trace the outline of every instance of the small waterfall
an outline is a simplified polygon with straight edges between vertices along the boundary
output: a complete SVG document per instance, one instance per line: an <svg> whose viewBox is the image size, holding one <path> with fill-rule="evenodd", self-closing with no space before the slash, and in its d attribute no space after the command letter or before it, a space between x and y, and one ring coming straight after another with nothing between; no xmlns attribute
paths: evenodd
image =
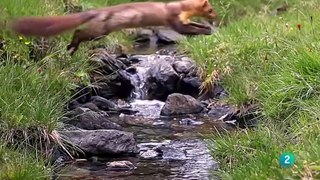
<svg viewBox="0 0 320 180"><path fill-rule="evenodd" d="M145 99L147 94L146 89L144 87L146 80L146 73L148 69L143 67L136 67L136 73L131 76L131 82L134 87L134 89L131 93L130 98L133 99Z"/></svg>
<svg viewBox="0 0 320 180"><path fill-rule="evenodd" d="M146 117L144 118L159 118L160 116L161 110L165 103L161 101L155 100L147 100L147 90L145 86L147 79L147 74L149 69L156 63L158 59L157 54L154 54L150 55L137 55L130 58L133 58L138 59L138 63L132 65L130 68L132 68L134 73L131 73L131 83L134 87L133 91L131 93L130 97L131 101L130 104L133 110L137 111L139 112L135 115Z"/></svg>
<svg viewBox="0 0 320 180"><path fill-rule="evenodd" d="M156 55L136 55L131 57L131 58L136 59L140 62L133 64L130 68L130 69L134 69L134 73L131 73L131 83L134 87L134 89L131 93L130 98L133 99L139 99L141 100L146 99L147 94L147 90L145 89L145 85L147 78L147 72L149 69L156 61L155 62Z"/></svg>

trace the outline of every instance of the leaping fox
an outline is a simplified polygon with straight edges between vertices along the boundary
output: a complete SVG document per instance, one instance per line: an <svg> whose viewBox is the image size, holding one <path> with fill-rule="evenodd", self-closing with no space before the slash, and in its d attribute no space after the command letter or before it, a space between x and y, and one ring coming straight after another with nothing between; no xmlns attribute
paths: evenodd
<svg viewBox="0 0 320 180"><path fill-rule="evenodd" d="M18 18L11 23L11 28L18 34L25 36L36 36L47 37L57 35L69 30L75 29L71 42L67 47L68 52L72 55L76 52L81 42L94 40L98 40L112 32L122 29L149 26L168 26L179 33L187 35L210 35L212 32L209 26L189 21L189 17L194 16L201 16L212 20L216 18L216 14L208 0L183 0L165 3L161 2L142 2L128 3L105 7L77 13L61 16L46 16L42 17L30 16ZM79 26L84 24L84 28L78 28Z"/></svg>

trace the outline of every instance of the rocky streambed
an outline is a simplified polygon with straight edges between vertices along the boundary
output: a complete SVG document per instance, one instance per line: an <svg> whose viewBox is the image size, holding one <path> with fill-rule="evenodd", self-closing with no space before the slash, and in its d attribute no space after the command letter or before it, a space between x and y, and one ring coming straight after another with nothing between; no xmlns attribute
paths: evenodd
<svg viewBox="0 0 320 180"><path fill-rule="evenodd" d="M62 119L58 134L66 142L70 142L77 146L68 149L75 159L71 159L62 148L54 153L54 162L59 165L56 169L56 178L65 180L74 179L215 179L211 175L213 170L218 170L219 164L209 155L209 151L203 135L233 129L235 125L240 125L244 123L254 123L254 115L244 115L235 107L222 103L218 101L229 94L217 83L210 91L200 94L201 79L197 76L197 67L193 60L183 54L179 54L174 48L167 48L161 49L151 54L110 54L105 48L96 48L92 60L100 67L91 73L92 86L81 86L75 91L75 95L66 107L67 113ZM170 37L157 35L157 42L170 42Z"/></svg>

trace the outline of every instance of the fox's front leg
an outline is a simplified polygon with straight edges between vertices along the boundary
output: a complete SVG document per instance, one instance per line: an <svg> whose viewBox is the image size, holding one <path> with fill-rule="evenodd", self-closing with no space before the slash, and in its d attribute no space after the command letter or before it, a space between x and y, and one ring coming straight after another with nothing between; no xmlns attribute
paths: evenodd
<svg viewBox="0 0 320 180"><path fill-rule="evenodd" d="M189 12L186 11L182 11L179 15L180 22L181 20L183 24L189 24L191 22L189 18L191 16Z"/></svg>
<svg viewBox="0 0 320 180"><path fill-rule="evenodd" d="M196 27L203 28L210 28L210 27L204 24L199 23L192 21L191 20L188 24Z"/></svg>
<svg viewBox="0 0 320 180"><path fill-rule="evenodd" d="M188 24L183 24L183 22L178 18L173 18L169 20L169 23L172 29L173 29L179 33L185 35L211 35L212 33L212 32L211 28L205 25L200 24L192 22Z"/></svg>

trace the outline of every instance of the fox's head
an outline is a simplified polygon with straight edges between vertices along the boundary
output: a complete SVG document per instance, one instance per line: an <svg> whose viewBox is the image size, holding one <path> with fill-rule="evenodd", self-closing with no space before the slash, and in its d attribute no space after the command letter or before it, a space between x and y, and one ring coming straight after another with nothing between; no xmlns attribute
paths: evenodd
<svg viewBox="0 0 320 180"><path fill-rule="evenodd" d="M199 16L205 17L212 20L216 19L217 15L217 14L210 3L209 0L195 0L193 1L198 1L197 4L198 4L196 8L197 14ZM200 4L198 3L199 1L200 3Z"/></svg>

